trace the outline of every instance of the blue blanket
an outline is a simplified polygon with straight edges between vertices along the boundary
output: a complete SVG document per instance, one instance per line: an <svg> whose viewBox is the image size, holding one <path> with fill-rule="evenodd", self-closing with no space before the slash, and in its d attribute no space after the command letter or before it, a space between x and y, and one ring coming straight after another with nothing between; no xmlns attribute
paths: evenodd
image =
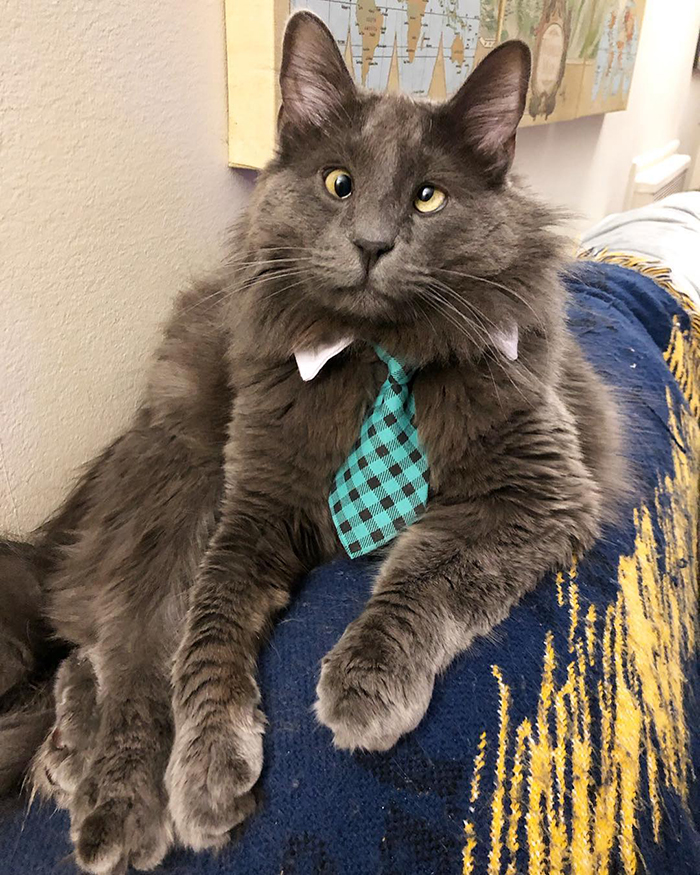
<svg viewBox="0 0 700 875"><path fill-rule="evenodd" d="M261 685L270 727L266 738L261 810L217 858L174 851L159 870L165 873L267 875L524 875L635 873L693 875L700 873L700 796L694 776L700 767L700 710L696 653L698 481L700 452L697 327L678 297L647 275L609 264L587 262L577 265L569 278L571 321L589 359L619 393L627 424L626 445L635 476L634 509L581 562L542 583L488 639L479 641L439 680L428 714L418 729L387 753L352 755L332 749L330 733L316 723L311 709L320 661L367 600L374 571L370 560L340 561L317 570L308 579L262 656ZM72 871L66 814L36 805L29 812L19 808L0 821L0 872L10 875Z"/></svg>

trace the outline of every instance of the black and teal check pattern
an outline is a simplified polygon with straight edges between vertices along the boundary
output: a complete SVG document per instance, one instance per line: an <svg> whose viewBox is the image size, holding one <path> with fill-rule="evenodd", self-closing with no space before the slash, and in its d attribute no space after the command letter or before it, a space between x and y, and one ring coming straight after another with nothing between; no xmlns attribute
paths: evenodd
<svg viewBox="0 0 700 875"><path fill-rule="evenodd" d="M343 547L351 558L368 553L393 539L399 532L418 519L425 510L428 498L429 470L427 456L420 443L414 420L415 401L409 386L413 373L379 347L375 347L377 354L387 365L388 375L380 390L376 400L362 426L359 438L346 461L337 473L329 498L331 514Z"/></svg>

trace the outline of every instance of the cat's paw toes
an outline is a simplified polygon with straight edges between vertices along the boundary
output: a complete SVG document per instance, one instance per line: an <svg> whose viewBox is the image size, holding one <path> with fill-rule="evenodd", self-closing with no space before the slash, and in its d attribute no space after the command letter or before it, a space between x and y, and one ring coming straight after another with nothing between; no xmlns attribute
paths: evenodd
<svg viewBox="0 0 700 875"><path fill-rule="evenodd" d="M245 821L255 812L256 802L253 793L249 791L239 796L230 795L226 800L221 799L214 805L207 791L193 793L186 806L179 810L176 827L178 840L180 844L195 851L217 851L228 843L230 832Z"/></svg>
<svg viewBox="0 0 700 875"><path fill-rule="evenodd" d="M375 751L386 751L394 745L400 737L416 727L426 712L432 693L435 676L429 673L421 674L377 640L366 641L360 636L351 635L341 640L324 659L317 691L316 713L319 721L333 732L335 746L341 749Z"/></svg>
<svg viewBox="0 0 700 875"><path fill-rule="evenodd" d="M262 768L264 717L256 706L237 710L235 718L222 723L200 725L195 721L185 720L178 728L166 776L171 811L180 843L195 850L218 849L228 841L228 833L251 815L256 807L251 789L258 779Z"/></svg>
<svg viewBox="0 0 700 875"><path fill-rule="evenodd" d="M54 726L34 757L30 771L30 781L36 793L44 799L52 799L59 808L68 808L72 797L85 772L87 751L69 747L65 742L60 726Z"/></svg>
<svg viewBox="0 0 700 875"><path fill-rule="evenodd" d="M76 789L86 772L92 753L99 717L99 710L96 703L94 675L90 663L77 652L65 659L58 672L55 691L56 707L56 716L54 725L35 755L30 771L30 780L36 792L44 798L53 798L59 807L67 808Z"/></svg>
<svg viewBox="0 0 700 875"><path fill-rule="evenodd" d="M75 858L79 867L86 872L115 874L121 870L126 872L127 862L125 827L124 820L126 812L113 805L101 805L87 815L80 824L71 830L71 836L75 849Z"/></svg>
<svg viewBox="0 0 700 875"><path fill-rule="evenodd" d="M95 790L91 788L86 794L83 805L74 802L71 812L71 837L74 843L76 861L81 869L94 875L121 875L130 866L139 871L150 871L162 861L173 842L172 824L163 798L159 798L159 794L141 793L110 797L101 792L98 804L91 808Z"/></svg>

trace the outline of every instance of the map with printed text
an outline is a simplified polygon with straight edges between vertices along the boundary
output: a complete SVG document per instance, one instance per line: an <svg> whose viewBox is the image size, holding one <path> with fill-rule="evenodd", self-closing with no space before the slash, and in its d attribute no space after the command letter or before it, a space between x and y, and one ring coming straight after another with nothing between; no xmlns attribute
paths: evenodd
<svg viewBox="0 0 700 875"><path fill-rule="evenodd" d="M479 29L481 0L349 0L292 0L291 9L307 8L319 15L329 26L354 73L355 79L370 89L384 90L391 86L416 96L440 96L440 92L454 93L465 80L473 65Z"/></svg>
<svg viewBox="0 0 700 875"><path fill-rule="evenodd" d="M310 8L328 24L356 81L374 90L401 90L416 96L444 97L456 91L474 67L492 48L510 38L520 38L529 44L533 54L533 74L529 110L530 122L563 119L625 107L637 48L644 0L290 0L290 10Z"/></svg>

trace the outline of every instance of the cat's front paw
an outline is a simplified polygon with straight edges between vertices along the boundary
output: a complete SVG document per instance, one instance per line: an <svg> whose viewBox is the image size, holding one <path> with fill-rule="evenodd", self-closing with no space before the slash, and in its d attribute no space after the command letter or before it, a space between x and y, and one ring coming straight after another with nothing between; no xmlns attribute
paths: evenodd
<svg viewBox="0 0 700 875"><path fill-rule="evenodd" d="M319 721L332 730L336 747L350 750L385 751L392 747L401 736L415 728L427 710L434 684L434 673L411 663L402 647L376 627L363 628L360 621L350 626L338 643L323 660L315 708Z"/></svg>
<svg viewBox="0 0 700 875"><path fill-rule="evenodd" d="M218 849L228 841L228 832L253 814L255 801L251 790L261 772L263 756L262 742L265 718L255 704L245 707L237 707L234 714L212 715L204 721L189 717L179 722L166 777L170 810L180 843L195 850Z"/></svg>
<svg viewBox="0 0 700 875"><path fill-rule="evenodd" d="M141 780L128 775L128 769L117 767L98 771L82 780L70 802L71 835L75 848L75 859L80 869L93 875L122 875L130 866L139 871L149 871L160 864L172 844L173 832L162 788L155 782Z"/></svg>

